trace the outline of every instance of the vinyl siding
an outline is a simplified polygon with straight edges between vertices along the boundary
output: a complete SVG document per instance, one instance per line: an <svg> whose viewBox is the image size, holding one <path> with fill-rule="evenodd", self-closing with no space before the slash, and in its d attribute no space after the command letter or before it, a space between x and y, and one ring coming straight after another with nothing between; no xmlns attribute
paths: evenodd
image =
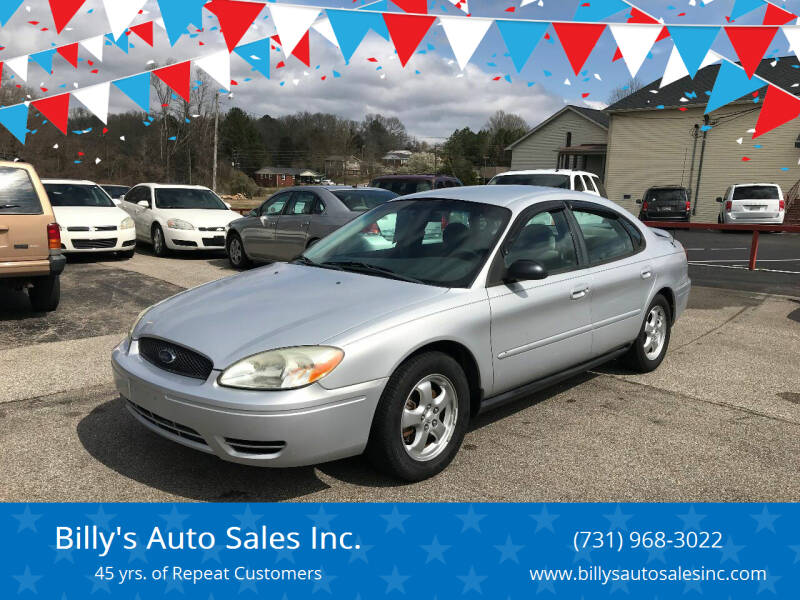
<svg viewBox="0 0 800 600"><path fill-rule="evenodd" d="M572 145L593 144L605 144L607 140L607 134L606 130L572 111L568 110L536 132L513 149L511 169L516 170L539 169L552 169L557 167L558 150L566 145L567 132L572 132Z"/></svg>
<svg viewBox="0 0 800 600"><path fill-rule="evenodd" d="M606 184L609 199L638 215L635 199L640 199L649 187L661 185L689 185L692 157L694 124L703 124L703 108L691 108L684 112L677 110L654 110L611 114ZM759 182L779 183L785 194L800 178L798 164L800 149L794 148L799 129L789 123L753 140L748 130L754 128L758 117L758 111L747 105L739 104L725 107L711 114L712 129L708 131L696 214L692 219L697 222L716 222L720 209L716 200L731 184ZM691 193L694 197L702 142L702 132L698 142ZM736 142L743 137L742 145ZM627 193L631 199L623 198Z"/></svg>

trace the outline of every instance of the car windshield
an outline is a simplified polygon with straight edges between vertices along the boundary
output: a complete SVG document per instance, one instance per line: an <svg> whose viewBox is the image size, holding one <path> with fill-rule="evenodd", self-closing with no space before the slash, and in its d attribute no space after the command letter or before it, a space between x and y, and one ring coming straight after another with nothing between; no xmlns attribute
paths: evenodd
<svg viewBox="0 0 800 600"><path fill-rule="evenodd" d="M335 190L331 192L351 211L358 212L365 212L399 196L397 194L388 190L379 190L349 189L347 190Z"/></svg>
<svg viewBox="0 0 800 600"><path fill-rule="evenodd" d="M780 199L778 187L773 185L752 185L750 186L738 186L734 188L733 196L732 200L775 200Z"/></svg>
<svg viewBox="0 0 800 600"><path fill-rule="evenodd" d="M391 191L400 196L408 195L421 192L429 191L433 189L433 183L431 180L419 179L388 179L376 180L369 187L376 187Z"/></svg>
<svg viewBox="0 0 800 600"><path fill-rule="evenodd" d="M105 191L113 198L120 198L124 197L131 188L126 186L106 185L102 185L101 188Z"/></svg>
<svg viewBox="0 0 800 600"><path fill-rule="evenodd" d="M0 167L0 214L42 214L42 208L38 196L27 170L11 167Z"/></svg>
<svg viewBox="0 0 800 600"><path fill-rule="evenodd" d="M515 175L498 175L489 182L489 185L524 185L550 187L555 188L570 189L570 178L568 175L552 174L517 174Z"/></svg>
<svg viewBox="0 0 800 600"><path fill-rule="evenodd" d="M115 205L109 196L98 185L82 184L67 184L45 183L44 186L49 198L52 207L114 207Z"/></svg>
<svg viewBox="0 0 800 600"><path fill-rule="evenodd" d="M645 201L649 203L657 203L661 202L668 203L679 203L686 202L687 198L685 190L681 189L653 189L648 192Z"/></svg>
<svg viewBox="0 0 800 600"><path fill-rule="evenodd" d="M509 221L511 213L506 208L485 204L443 199L396 200L384 204L361 216L313 246L299 259L302 263L325 268L339 269L447 288L465 288L470 286L487 259Z"/></svg>
<svg viewBox="0 0 800 600"><path fill-rule="evenodd" d="M157 188L155 194L156 204L157 208L166 209L196 209L219 210L227 210L227 205L210 190L200 189L176 188Z"/></svg>

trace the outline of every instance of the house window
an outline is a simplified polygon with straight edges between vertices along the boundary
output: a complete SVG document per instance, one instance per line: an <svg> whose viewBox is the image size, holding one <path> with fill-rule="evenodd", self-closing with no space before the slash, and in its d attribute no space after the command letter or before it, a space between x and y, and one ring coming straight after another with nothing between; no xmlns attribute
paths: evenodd
<svg viewBox="0 0 800 600"><path fill-rule="evenodd" d="M286 175L284 174L281 175L281 180L284 181L286 180Z"/></svg>
<svg viewBox="0 0 800 600"><path fill-rule="evenodd" d="M566 147L571 147L572 145L572 132L567 132L566 135Z"/></svg>

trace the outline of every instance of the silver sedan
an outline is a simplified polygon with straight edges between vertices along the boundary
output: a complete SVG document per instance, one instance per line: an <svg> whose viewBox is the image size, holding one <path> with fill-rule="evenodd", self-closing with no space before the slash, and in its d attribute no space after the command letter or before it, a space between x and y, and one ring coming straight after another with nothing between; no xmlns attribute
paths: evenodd
<svg viewBox="0 0 800 600"><path fill-rule="evenodd" d="M309 249L296 261L264 267L186 291L145 311L112 355L116 384L132 415L150 430L174 441L234 462L277 467L308 465L365 453L378 468L411 482L429 477L445 468L458 451L472 417L618 357L636 372L656 370L667 352L672 325L685 309L691 287L684 248L666 232L647 228L627 211L604 199L572 191L522 186L448 188L396 199L367 212Z"/></svg>

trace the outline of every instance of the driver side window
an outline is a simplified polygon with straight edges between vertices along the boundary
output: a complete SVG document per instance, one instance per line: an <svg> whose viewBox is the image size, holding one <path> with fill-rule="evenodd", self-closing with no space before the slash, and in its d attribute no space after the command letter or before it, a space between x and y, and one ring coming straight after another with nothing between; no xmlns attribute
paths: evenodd
<svg viewBox="0 0 800 600"><path fill-rule="evenodd" d="M281 214L291 195L285 193L267 200L262 206L259 213L259 216L275 216Z"/></svg>
<svg viewBox="0 0 800 600"><path fill-rule="evenodd" d="M551 274L578 268L578 259L573 237L563 209L539 212L529 219L519 231L511 245L507 247L504 259L507 268L517 261L521 260L534 261L540 264Z"/></svg>

